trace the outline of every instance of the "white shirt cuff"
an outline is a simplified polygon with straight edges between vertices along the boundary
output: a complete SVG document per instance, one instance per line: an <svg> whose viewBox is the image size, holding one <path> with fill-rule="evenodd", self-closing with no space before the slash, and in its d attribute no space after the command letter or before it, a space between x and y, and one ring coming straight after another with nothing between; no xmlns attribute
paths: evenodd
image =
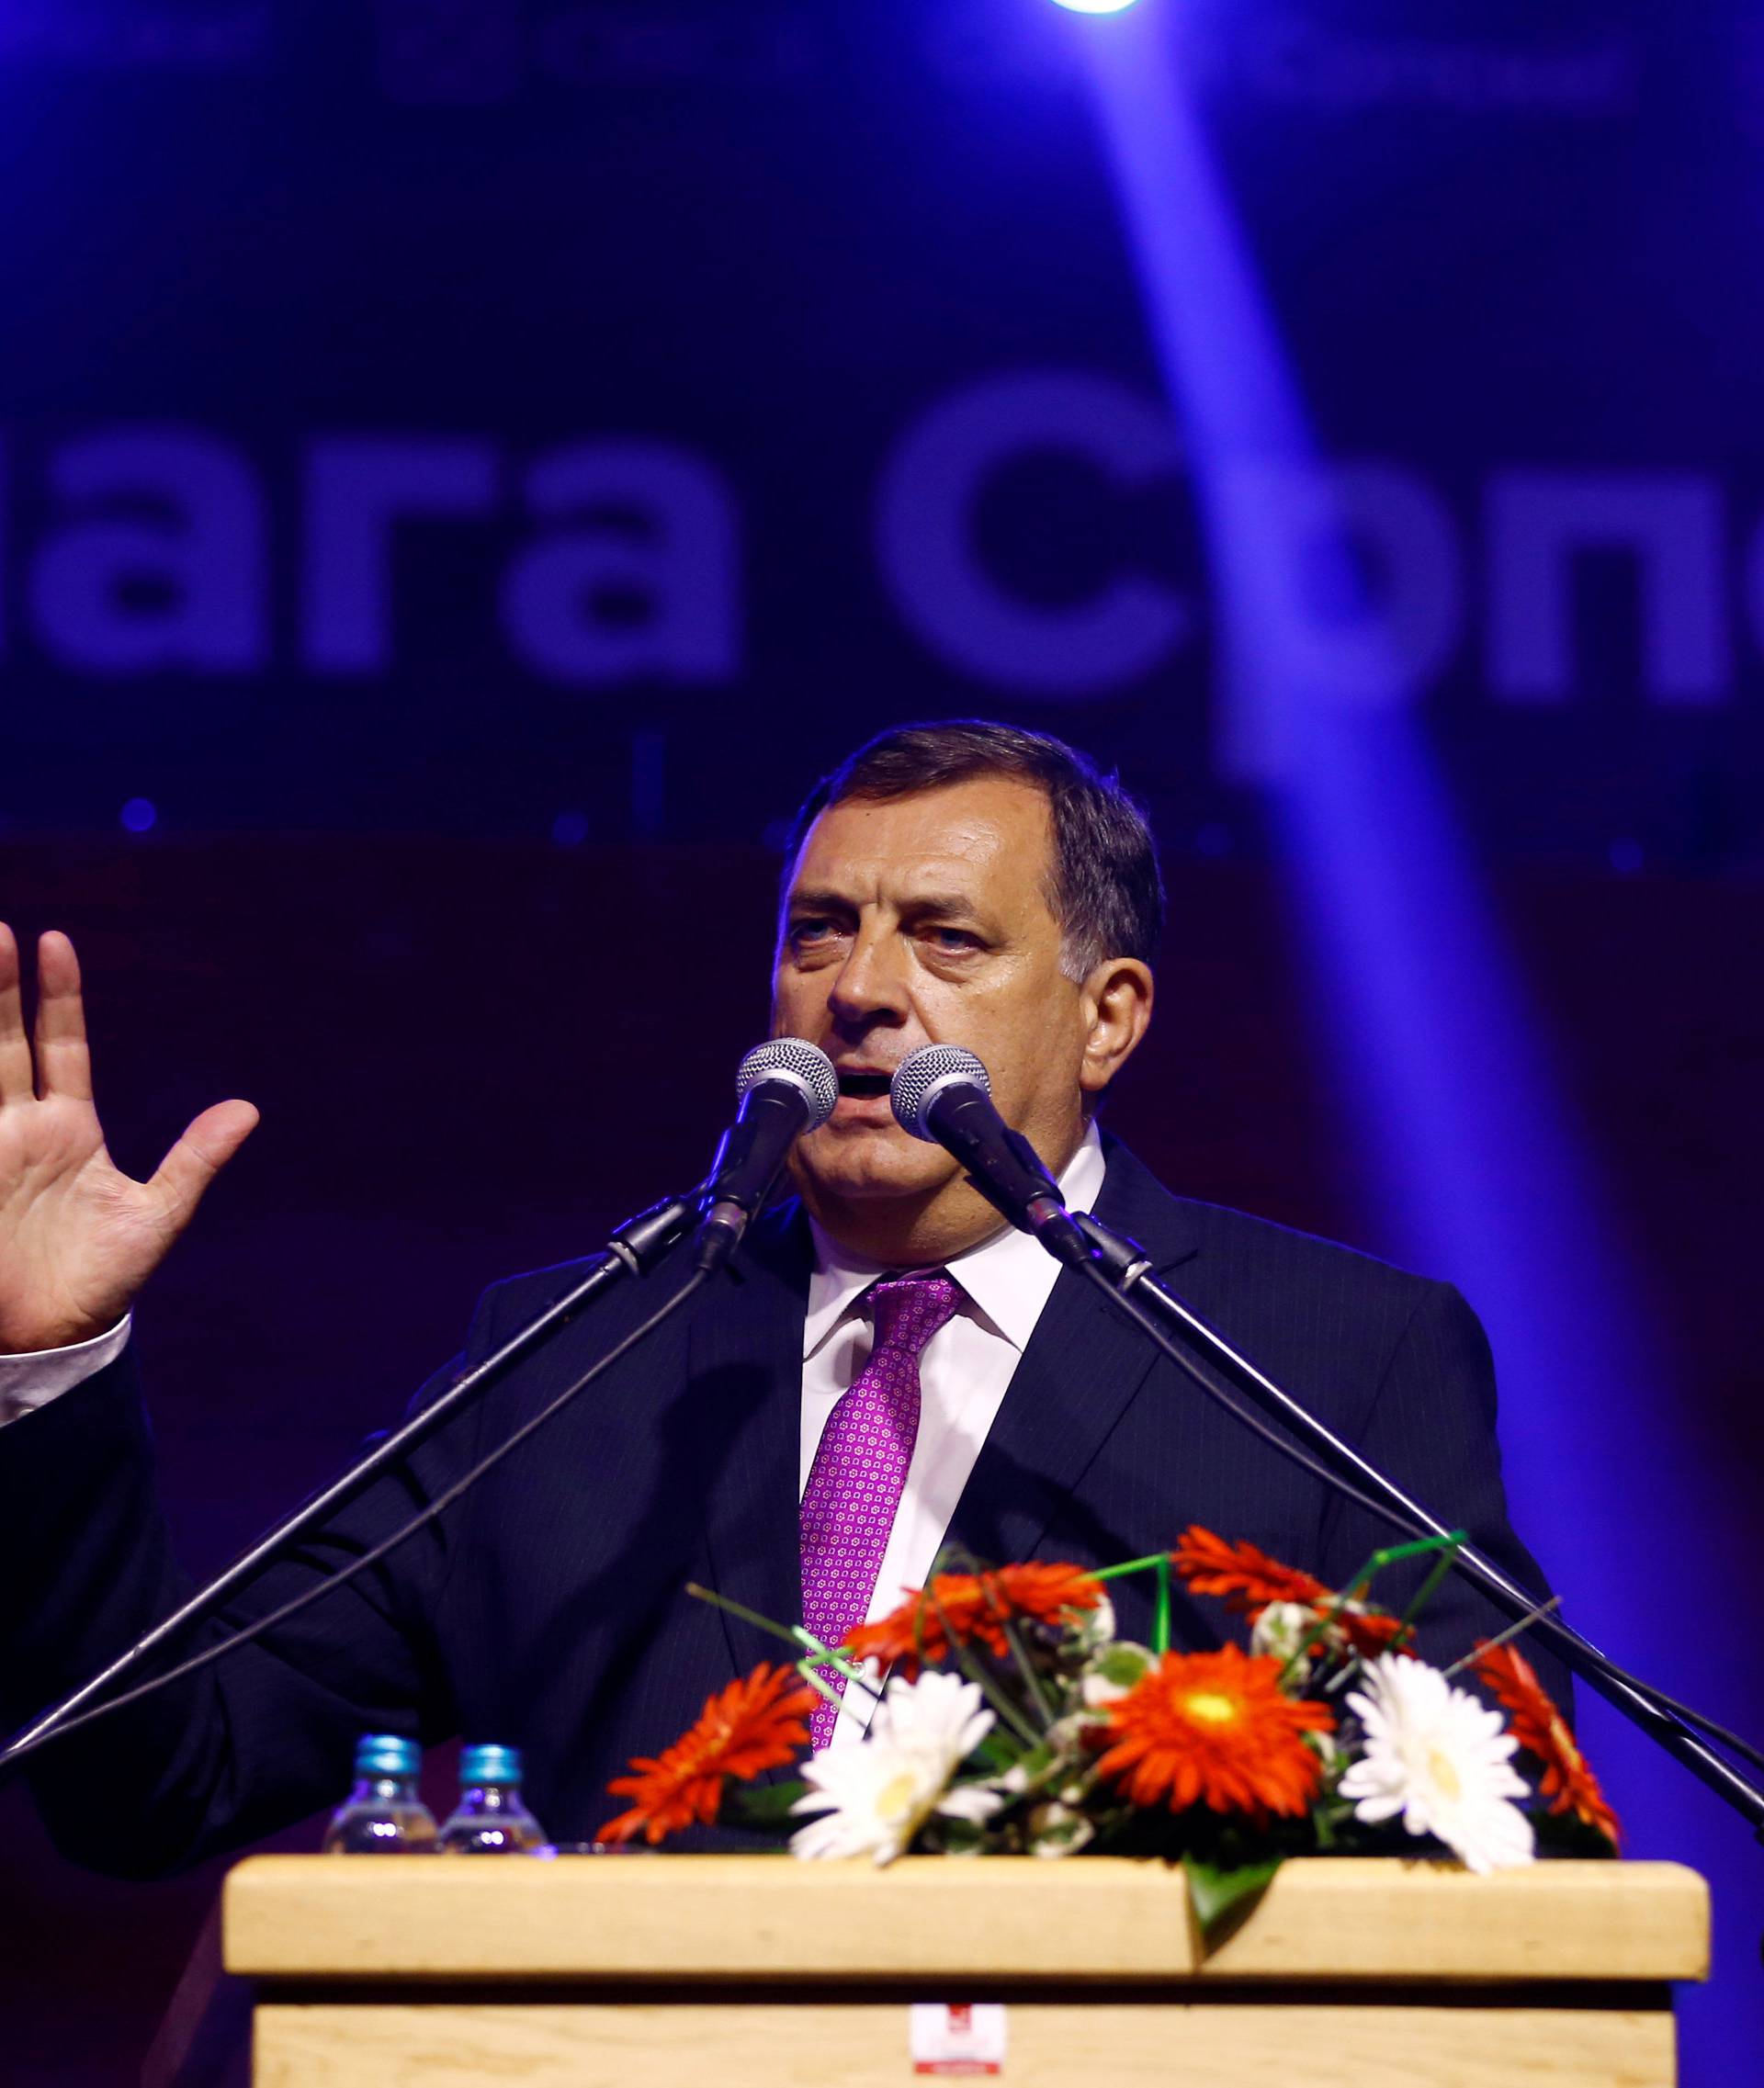
<svg viewBox="0 0 1764 2088"><path fill-rule="evenodd" d="M48 1350L0 1356L0 1427L15 1420L85 1382L115 1360L126 1347L131 1329L131 1315L126 1315L111 1330L87 1340Z"/></svg>

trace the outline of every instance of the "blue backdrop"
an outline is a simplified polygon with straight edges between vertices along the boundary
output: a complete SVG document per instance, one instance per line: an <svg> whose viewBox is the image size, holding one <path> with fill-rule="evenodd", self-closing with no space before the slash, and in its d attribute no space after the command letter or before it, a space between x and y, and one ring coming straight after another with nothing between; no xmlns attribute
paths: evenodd
<svg viewBox="0 0 1764 2088"><path fill-rule="evenodd" d="M817 771L884 722L978 710L1061 730L1120 768L1154 813L1176 902L1157 1047L1121 1097L1118 1123L1173 1185L1318 1228L1461 1281L1495 1334L1516 1512L1585 1627L1659 1681L1756 1733L1764 1710L1738 1618L1758 1557L1758 1237L1764 1015L1757 960L1764 839L1764 325L1757 278L1764 38L1736 3L1676 20L1636 5L1157 0L1098 19L1022 0L836 10L761 1L380 0L368 8L230 0L0 0L0 914L78 933L94 980L107 1123L142 1167L201 1101L241 1091L266 1104L266 1130L142 1315L170 1488L197 1563L214 1561L336 1461L454 1341L479 1282L582 1247L603 1221L697 1169L733 1060L763 1027L766 906L782 820ZM149 2034L210 1880L143 1899L60 1868L6 1795L6 1890L45 1912L7 1971L28 2079L110 2079ZM1593 1710L1586 1729L1643 1853L1680 1855L1716 1877L1719 1981L1686 2003L1687 2081L1713 2088L1760 2038L1757 1855L1737 1823ZM650 1139L609 1123L594 1080L630 1038L605 967L665 923L708 956L709 998L645 1051L687 1100ZM502 1043L521 1006L509 1092L493 1116L460 1096L459 1066Z"/></svg>

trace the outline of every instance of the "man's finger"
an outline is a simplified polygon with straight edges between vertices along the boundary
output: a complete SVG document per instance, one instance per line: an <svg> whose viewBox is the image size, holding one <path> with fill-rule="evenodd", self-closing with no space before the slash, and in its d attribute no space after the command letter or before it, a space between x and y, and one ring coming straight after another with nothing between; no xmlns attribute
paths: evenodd
<svg viewBox="0 0 1764 2088"><path fill-rule="evenodd" d="M34 1099L31 1055L23 1019L20 959L17 941L10 928L0 922L0 1106Z"/></svg>
<svg viewBox="0 0 1764 2088"><path fill-rule="evenodd" d="M246 1100L233 1100L211 1106L195 1120L166 1156L148 1186L160 1193L174 1230L181 1231L192 1216L199 1200L220 1168L231 1159L260 1120L257 1109Z"/></svg>
<svg viewBox="0 0 1764 2088"><path fill-rule="evenodd" d="M41 936L39 948L38 1004L35 1028L38 1090L46 1099L52 1094L89 1102L94 1095L77 956L70 938L55 930Z"/></svg>

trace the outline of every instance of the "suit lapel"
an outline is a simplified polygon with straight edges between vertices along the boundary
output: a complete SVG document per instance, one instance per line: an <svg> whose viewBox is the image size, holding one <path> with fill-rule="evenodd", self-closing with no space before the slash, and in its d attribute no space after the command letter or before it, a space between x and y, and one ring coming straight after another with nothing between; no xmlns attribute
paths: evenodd
<svg viewBox="0 0 1764 2088"><path fill-rule="evenodd" d="M757 1220L726 1278L690 1322L688 1367L695 1395L695 1444L706 1515L708 1567L713 1589L771 1620L794 1625L801 1615L798 1534L802 1340L811 1254L807 1225L794 1201ZM951 1522L949 1540L994 1563L1030 1557L1149 1374L1155 1353L1142 1335L1069 1271L1061 1275L1022 1359ZM1139 1241L1160 1272L1189 1259L1198 1247L1192 1219L1124 1146L1106 1139L1107 1174L1096 1209L1107 1223ZM782 1642L724 1611L722 1620L735 1673L789 1654Z"/></svg>
<svg viewBox="0 0 1764 2088"><path fill-rule="evenodd" d="M801 1603L797 1542L802 1348L809 1261L807 1229L794 1202L756 1221L732 1266L732 1277L720 1281L690 1328L689 1371L699 1420L695 1439L706 1518L710 1584L716 1592L787 1627L800 1621ZM790 1658L784 1642L725 1611L720 1612L736 1673L745 1673L761 1661Z"/></svg>
<svg viewBox="0 0 1764 2088"><path fill-rule="evenodd" d="M952 1519L948 1540L990 1563L1028 1559L1069 1501L1103 1442L1139 1394L1157 1354L1144 1336L1077 1275L1063 1271L1036 1325ZM1160 1273L1190 1258L1198 1248L1193 1228L1181 1206L1119 1143L1106 1139L1107 1172L1096 1213L1105 1223L1139 1241Z"/></svg>

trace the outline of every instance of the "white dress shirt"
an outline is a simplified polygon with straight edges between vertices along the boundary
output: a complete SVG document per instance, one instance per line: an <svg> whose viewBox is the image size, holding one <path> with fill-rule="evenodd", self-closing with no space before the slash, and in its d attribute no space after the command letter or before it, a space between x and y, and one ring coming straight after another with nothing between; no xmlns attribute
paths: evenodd
<svg viewBox="0 0 1764 2088"><path fill-rule="evenodd" d="M962 1292L956 1314L932 1337L920 1358L921 1416L915 1445L865 1620L874 1620L896 1607L904 1590L923 1586L1023 1352L1057 1280L1059 1266L1030 1236L1010 1229L944 1265ZM815 1258L805 1323L801 1400L799 1492L806 1487L827 1418L866 1361L874 1335L863 1295L888 1270L842 1248L813 1225ZM90 1378L121 1353L130 1333L127 1316L116 1327L91 1340L48 1351L0 1358L0 1426L14 1421ZM1102 1188L1106 1167L1094 1124L1058 1179L1069 1208L1089 1212ZM869 1694L848 1687L831 1744L861 1739L873 1706Z"/></svg>
<svg viewBox="0 0 1764 2088"><path fill-rule="evenodd" d="M13 1421L83 1383L115 1360L125 1348L130 1332L131 1315L126 1315L115 1327L89 1340L45 1351L0 1356L0 1427Z"/></svg>
<svg viewBox="0 0 1764 2088"><path fill-rule="evenodd" d="M920 1358L921 1415L916 1442L865 1620L885 1616L899 1604L903 1590L923 1586L1021 1357L1058 1277L1060 1265L1029 1235L1012 1229L944 1265L963 1293L956 1313L932 1337ZM867 1360L874 1333L863 1295L888 1269L854 1256L813 1226L815 1258L805 1324L801 1408L799 1492L805 1489L827 1418ZM1094 1125L1058 1179L1069 1208L1091 1211L1102 1185L1105 1164ZM861 1738L874 1705L869 1693L851 1684L831 1744Z"/></svg>

